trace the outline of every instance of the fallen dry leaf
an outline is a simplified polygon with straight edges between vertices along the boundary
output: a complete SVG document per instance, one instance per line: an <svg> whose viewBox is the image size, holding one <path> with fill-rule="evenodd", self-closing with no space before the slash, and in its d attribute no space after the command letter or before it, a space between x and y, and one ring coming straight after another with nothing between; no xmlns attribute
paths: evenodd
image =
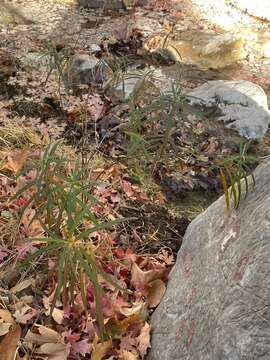
<svg viewBox="0 0 270 360"><path fill-rule="evenodd" d="M58 333L54 330L47 327L41 325L37 327L39 334L33 332L29 330L26 335L24 340L28 343L34 345L39 345L41 346L35 349L35 353L40 354L48 355L48 360L64 360L68 359L68 356L70 352L71 344L65 344L62 335Z"/></svg>
<svg viewBox="0 0 270 360"><path fill-rule="evenodd" d="M2 336L6 335L9 331L12 324L10 323L0 322L0 336Z"/></svg>
<svg viewBox="0 0 270 360"><path fill-rule="evenodd" d="M27 279L22 281L18 283L13 287L10 290L11 293L15 294L27 288L32 285L33 285L33 279L29 278L31 279Z"/></svg>
<svg viewBox="0 0 270 360"><path fill-rule="evenodd" d="M125 351L122 351L119 355L119 360L138 360L139 358L138 354L134 354L133 352L127 351L123 350Z"/></svg>
<svg viewBox="0 0 270 360"><path fill-rule="evenodd" d="M103 342L104 343L98 343L98 337L96 336L92 345L93 347L93 349L91 355L91 360L102 360L112 346L112 342L111 340Z"/></svg>
<svg viewBox="0 0 270 360"><path fill-rule="evenodd" d="M48 343L41 345L36 351L36 353L41 354L49 355L53 355L54 357L62 355L61 359L65 360L68 356L70 351L70 344L56 343Z"/></svg>
<svg viewBox="0 0 270 360"><path fill-rule="evenodd" d="M132 276L131 278L131 282L134 287L137 288L141 286L144 286L148 284L152 281L161 278L164 274L165 270L163 269L154 269L146 271L141 270L137 264L133 263L131 271Z"/></svg>
<svg viewBox="0 0 270 360"><path fill-rule="evenodd" d="M148 291L147 299L147 303L150 308L153 308L157 306L160 302L165 293L166 289L165 283L161 280L160 279L156 279L148 284L150 287Z"/></svg>
<svg viewBox="0 0 270 360"><path fill-rule="evenodd" d="M25 305L25 306L21 308L16 310L14 314L14 317L17 323L24 324L25 324L30 320L34 318L38 313L39 312L35 309L27 305Z"/></svg>
<svg viewBox="0 0 270 360"><path fill-rule="evenodd" d="M7 162L4 166L3 168L7 169L14 173L17 173L22 169L26 162L30 154L31 153L27 150L21 150L23 151L18 151L10 153L7 156Z"/></svg>
<svg viewBox="0 0 270 360"><path fill-rule="evenodd" d="M38 326L38 328L39 334L35 333L30 330L27 333L25 337L25 341L26 341L33 344L38 344L53 343L57 343L61 341L61 335L59 334L55 331L47 327L40 325L42 326Z"/></svg>
<svg viewBox="0 0 270 360"><path fill-rule="evenodd" d="M9 311L6 309L0 309L0 319L1 319L5 322L10 323L14 323L13 317L12 316L10 312L11 311Z"/></svg>
<svg viewBox="0 0 270 360"><path fill-rule="evenodd" d="M141 331L140 335L136 338L137 344L137 348L142 358L146 355L148 348L150 348L151 347L150 342L150 325L147 323L145 323L145 324L141 330Z"/></svg>
<svg viewBox="0 0 270 360"><path fill-rule="evenodd" d="M62 325L64 315L64 311L56 308L54 308L52 314L52 316L55 322L60 325L61 323Z"/></svg>
<svg viewBox="0 0 270 360"><path fill-rule="evenodd" d="M71 353L74 354L79 354L85 357L86 354L90 354L91 352L92 347L90 343L89 345L89 341L88 339L85 339L78 341L72 344L71 349Z"/></svg>
<svg viewBox="0 0 270 360"><path fill-rule="evenodd" d="M0 336L6 335L9 331L11 326L16 324L15 323L14 320L11 314L8 310L4 309L0 309Z"/></svg>
<svg viewBox="0 0 270 360"><path fill-rule="evenodd" d="M133 315L136 315L138 319L145 320L147 319L148 315L148 309L146 303L142 302L137 303L133 304L133 306L128 308L129 307L124 307L120 309L120 313L126 316L127 317L129 317Z"/></svg>
<svg viewBox="0 0 270 360"><path fill-rule="evenodd" d="M4 338L0 344L0 359L7 360L14 360L18 344L20 339L21 333L21 329L19 325L15 325L12 329Z"/></svg>

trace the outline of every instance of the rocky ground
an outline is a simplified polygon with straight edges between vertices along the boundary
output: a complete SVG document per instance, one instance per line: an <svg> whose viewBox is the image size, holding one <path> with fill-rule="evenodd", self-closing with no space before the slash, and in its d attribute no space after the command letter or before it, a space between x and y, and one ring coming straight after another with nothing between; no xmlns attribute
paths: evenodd
<svg viewBox="0 0 270 360"><path fill-rule="evenodd" d="M22 338L28 337L20 348L18 359L42 359L39 336L48 336L49 310L56 281L55 258L50 262L49 281L31 271L32 283L12 272L13 260L20 261L29 250L27 239L45 231L31 222L31 211L15 232L10 229L17 226L18 213L28 195L13 205L7 200L21 184L33 179L32 169L43 150L50 142L64 138L63 152L73 161L78 154L87 154L90 178L95 181L93 193L100 203L93 210L99 219L113 220L120 216L129 217L129 222L119 230L95 235L94 246L106 272L116 274L132 294L115 298L118 307L113 309L107 304L112 290L105 287L104 313L112 339L102 344L97 337L97 326L82 316L82 300L76 299L80 305L72 312L59 302L53 318L52 350L45 349L50 359L75 359L89 358L92 351L91 359L137 359L145 357L149 344L149 327L144 312L145 306L151 309L157 306L163 294L168 271L171 267L189 222L218 197L234 177L245 177L263 157L268 156L270 151L270 132L266 129L270 118L266 99L270 92L270 37L268 20L252 9L244 10L240 2L221 0L217 8L216 1L186 0L181 1L159 0L121 10L83 9L73 0L13 1L0 5L0 78L1 222L0 270L3 277L1 296L12 316L6 313L0 324L0 336L5 335L14 320L22 329ZM227 81L219 92L205 97L205 102L217 100L212 107L192 105L192 90L212 80L234 80L234 92ZM222 116L228 117L227 125L232 123L231 104L228 99L236 90L237 108L245 112L245 119L239 118L240 134L216 120ZM246 120L250 121L250 114L255 118L252 126L260 120L258 133L251 135ZM89 284L88 291L93 317L93 290ZM248 166L239 175L241 160ZM122 264L112 270L111 259ZM22 291L15 287L23 279ZM129 313L122 310L125 306L131 309ZM59 351L67 353L64 358L59 355ZM40 334L35 324L42 325ZM59 341L63 348L54 348ZM250 157L245 153L248 144ZM39 243L34 245L34 249L41 248ZM114 324L117 328L112 336Z"/></svg>

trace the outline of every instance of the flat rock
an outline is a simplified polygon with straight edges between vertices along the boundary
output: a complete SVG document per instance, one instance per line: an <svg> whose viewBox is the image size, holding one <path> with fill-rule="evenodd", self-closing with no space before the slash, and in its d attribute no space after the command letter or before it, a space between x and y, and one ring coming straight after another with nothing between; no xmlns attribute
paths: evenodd
<svg viewBox="0 0 270 360"><path fill-rule="evenodd" d="M152 332L151 350L147 360L268 360L270 356L270 274L269 270L270 248L270 180L270 161L260 166L255 172L256 186L241 203L239 208L228 215L225 210L225 198L221 197L191 223L186 233L174 267L170 275L167 290L161 303L154 313L151 320Z"/></svg>
<svg viewBox="0 0 270 360"><path fill-rule="evenodd" d="M173 79L166 74L165 74L158 68L150 67L142 70L129 68L127 72L122 74L123 75L115 80L117 81L112 81L107 91L107 95L114 100L121 101L127 101L132 99L136 105L148 105L162 93L167 93L172 91Z"/></svg>
<svg viewBox="0 0 270 360"><path fill-rule="evenodd" d="M114 84L111 84L108 94L110 96L115 100L126 101L129 99L133 98L133 100L136 104L141 103L148 104L152 102L152 100L160 94L160 91L153 79L147 77L147 72L135 70L130 73L123 74L123 78L118 81Z"/></svg>
<svg viewBox="0 0 270 360"><path fill-rule="evenodd" d="M216 81L211 81L195 89L187 95L189 101L191 105L197 105L209 108L213 107L219 109L219 114L215 120L224 121L227 127L236 130L240 135L249 139L261 139L266 133L270 120L270 112L267 105L267 97L263 89L259 86L251 82L242 80L238 81L227 81L220 80Z"/></svg>
<svg viewBox="0 0 270 360"><path fill-rule="evenodd" d="M160 41L159 48L165 48L170 52L173 59L175 61L186 64L192 64L197 66L202 69L206 69L213 68L211 69L223 68L238 62L245 58L246 54L244 47L245 42L241 36L233 34L217 34L212 32L200 31L196 32L192 31L180 32L176 31L171 38L167 39L167 37L161 38ZM145 43L145 48L151 51L151 39Z"/></svg>

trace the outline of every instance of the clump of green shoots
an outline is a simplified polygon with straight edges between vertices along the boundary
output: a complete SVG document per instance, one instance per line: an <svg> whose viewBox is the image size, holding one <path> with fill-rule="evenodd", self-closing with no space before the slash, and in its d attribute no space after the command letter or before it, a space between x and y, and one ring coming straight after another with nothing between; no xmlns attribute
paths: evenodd
<svg viewBox="0 0 270 360"><path fill-rule="evenodd" d="M246 198L251 189L255 188L255 178L251 170L251 165L256 163L259 160L254 156L248 155L248 151L249 143L245 143L240 145L240 149L238 155L229 156L223 160L221 165L219 165L220 173L220 177L222 182L225 198L227 211L231 209L232 203L232 198L234 208L237 209L242 199ZM251 179L251 183L248 179L249 175Z"/></svg>
<svg viewBox="0 0 270 360"><path fill-rule="evenodd" d="M131 144L128 151L128 157L133 158L136 153L136 158L140 158L140 162L146 162L152 159L152 161L160 161L162 158L165 162L168 158L168 152L170 148L175 148L175 144L172 135L173 131L182 118L182 105L184 97L180 87L172 87L172 90L167 92L162 93L152 101L151 105L146 105L142 107L137 106L131 99L131 110L130 114L129 129L125 132L129 137Z"/></svg>
<svg viewBox="0 0 270 360"><path fill-rule="evenodd" d="M56 70L58 85L59 96L60 94L61 96L61 86L63 83L66 94L70 94L71 86L70 81L67 73L65 70L69 62L71 57L71 53L70 49L66 48L63 49L59 51L54 43L50 43L47 45L47 49L43 55L44 57L47 56L49 60L48 67L48 73L45 81L45 85L46 85L53 71Z"/></svg>
<svg viewBox="0 0 270 360"><path fill-rule="evenodd" d="M46 148L34 180L29 182L17 192L16 197L29 193L32 194L22 210L22 215L29 206L35 211L31 221L37 220L40 224L45 235L37 240L43 245L29 257L22 266L31 266L32 261L42 256L57 256L57 283L52 308L54 308L57 300L62 298L63 304L73 303L75 294L79 290L87 312L86 279L90 280L94 287L97 320L101 336L104 340L105 332L101 302L103 291L99 281L101 278L117 287L117 285L110 276L103 271L96 258L91 237L97 231L102 230L120 223L122 219L106 222L102 222L97 219L92 209L98 200L91 193L92 184L85 180L84 169L78 160L71 170L67 171L69 163L68 159L57 154L57 150L62 141L57 141Z"/></svg>

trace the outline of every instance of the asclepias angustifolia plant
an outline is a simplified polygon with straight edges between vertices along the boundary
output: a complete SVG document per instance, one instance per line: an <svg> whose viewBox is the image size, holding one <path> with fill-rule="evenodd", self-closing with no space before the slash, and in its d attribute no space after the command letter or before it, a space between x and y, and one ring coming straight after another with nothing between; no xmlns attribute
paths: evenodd
<svg viewBox="0 0 270 360"><path fill-rule="evenodd" d="M80 161L76 161L71 171L67 171L69 162L64 156L56 154L62 141L57 141L46 148L34 179L21 188L16 194L17 198L27 193L31 194L23 208L21 214L29 207L34 210L34 215L29 222L38 221L44 233L44 237L31 239L41 244L38 249L27 258L22 265L25 268L31 266L32 262L42 256L56 257L57 283L51 308L52 313L57 301L62 299L64 305L68 303L74 303L74 297L78 288L87 312L86 279L93 283L96 309L96 319L98 324L101 340L106 338L101 302L104 290L100 284L100 278L121 290L117 283L109 274L104 272L96 258L92 238L95 232L109 228L121 223L124 219L119 219L101 222L95 215L92 208L99 201L92 195L90 189L94 186L86 178Z"/></svg>
<svg viewBox="0 0 270 360"><path fill-rule="evenodd" d="M240 149L238 155L228 156L227 158L223 159L222 164L219 165L220 176L223 187L226 205L227 210L230 210L232 206L232 198L233 200L233 205L236 210L239 207L241 200L247 197L248 193L255 187L255 178L253 172L252 174L251 166L255 164L258 160L255 156L248 155L248 149L250 144L251 143L248 142L240 144ZM250 176L251 182L249 179Z"/></svg>

